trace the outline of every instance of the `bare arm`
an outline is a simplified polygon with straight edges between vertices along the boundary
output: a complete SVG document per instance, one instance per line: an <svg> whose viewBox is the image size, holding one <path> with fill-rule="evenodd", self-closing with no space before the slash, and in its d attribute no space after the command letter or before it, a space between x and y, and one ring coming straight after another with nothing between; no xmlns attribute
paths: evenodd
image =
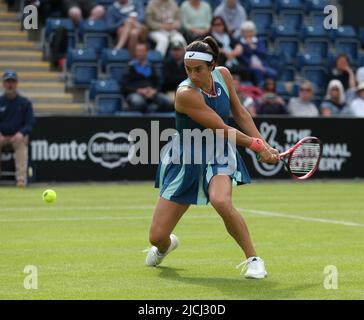
<svg viewBox="0 0 364 320"><path fill-rule="evenodd" d="M186 87L178 89L176 96L176 110L187 115L202 126L213 130L216 134L221 134L217 129L223 129L224 138L228 138L229 131L235 134L236 142L239 145L246 147L250 147L253 141L253 138L226 124L224 122L220 116L208 106L206 105L202 95L194 89ZM275 163L276 161L272 154L265 148L259 153L262 157L262 161L266 162Z"/></svg>
<svg viewBox="0 0 364 320"><path fill-rule="evenodd" d="M277 155L278 151L272 148L265 140L261 135L256 126L249 112L245 108L241 106L240 101L236 93L234 86L232 77L229 70L224 67L220 67L219 69L223 76L226 84L227 84L230 96L231 106L232 115L234 120L241 129L249 136L259 138L263 140L270 151Z"/></svg>

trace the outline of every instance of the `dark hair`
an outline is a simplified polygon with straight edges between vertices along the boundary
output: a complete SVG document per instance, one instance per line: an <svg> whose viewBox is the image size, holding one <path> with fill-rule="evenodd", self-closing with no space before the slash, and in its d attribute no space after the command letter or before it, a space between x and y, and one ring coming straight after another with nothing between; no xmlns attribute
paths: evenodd
<svg viewBox="0 0 364 320"><path fill-rule="evenodd" d="M211 30L215 22L218 21L222 22L222 23L224 27L224 32L227 33L228 33L228 29L225 21L223 17L221 16L214 16L211 21L210 28L210 33L211 31Z"/></svg>
<svg viewBox="0 0 364 320"><path fill-rule="evenodd" d="M335 65L336 65L338 60L341 58L345 58L349 65L350 60L349 62L349 56L347 54L343 53L340 53L336 56L335 61Z"/></svg>
<svg viewBox="0 0 364 320"><path fill-rule="evenodd" d="M219 51L219 47L216 41L213 37L209 36L207 36L201 40L196 40L191 43L186 47L186 51L193 51L211 54L213 56L213 60L210 62L205 62L210 66L216 64L218 59Z"/></svg>

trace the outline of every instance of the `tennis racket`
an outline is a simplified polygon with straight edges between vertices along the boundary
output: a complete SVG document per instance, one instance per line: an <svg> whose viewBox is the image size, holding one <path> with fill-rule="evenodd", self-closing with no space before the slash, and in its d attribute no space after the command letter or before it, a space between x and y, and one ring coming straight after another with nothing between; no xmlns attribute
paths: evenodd
<svg viewBox="0 0 364 320"><path fill-rule="evenodd" d="M299 141L292 147L286 151L280 154L280 159L284 164L291 176L296 179L300 180L304 180L310 178L318 168L319 164L322 154L322 145L320 140L316 137L305 137Z"/></svg>

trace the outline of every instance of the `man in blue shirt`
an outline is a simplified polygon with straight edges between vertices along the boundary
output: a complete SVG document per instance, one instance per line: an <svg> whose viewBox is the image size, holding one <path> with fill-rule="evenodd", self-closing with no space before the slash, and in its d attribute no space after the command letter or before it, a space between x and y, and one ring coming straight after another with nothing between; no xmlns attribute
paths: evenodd
<svg viewBox="0 0 364 320"><path fill-rule="evenodd" d="M6 145L12 145L15 153L16 181L18 187L25 187L27 183L28 148L29 134L31 133L34 123L34 117L32 107L32 103L26 98L21 96L17 91L18 78L16 72L9 70L4 73L3 78L4 94L0 98L0 160L1 158L1 149Z"/></svg>

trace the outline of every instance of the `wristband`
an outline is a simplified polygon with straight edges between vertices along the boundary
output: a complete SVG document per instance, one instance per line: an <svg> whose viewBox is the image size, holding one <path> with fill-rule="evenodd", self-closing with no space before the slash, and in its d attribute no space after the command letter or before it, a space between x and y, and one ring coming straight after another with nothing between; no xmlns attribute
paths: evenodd
<svg viewBox="0 0 364 320"><path fill-rule="evenodd" d="M253 136L252 141L249 147L251 150L257 153L261 152L264 148L264 144L262 140L263 139L255 138Z"/></svg>

